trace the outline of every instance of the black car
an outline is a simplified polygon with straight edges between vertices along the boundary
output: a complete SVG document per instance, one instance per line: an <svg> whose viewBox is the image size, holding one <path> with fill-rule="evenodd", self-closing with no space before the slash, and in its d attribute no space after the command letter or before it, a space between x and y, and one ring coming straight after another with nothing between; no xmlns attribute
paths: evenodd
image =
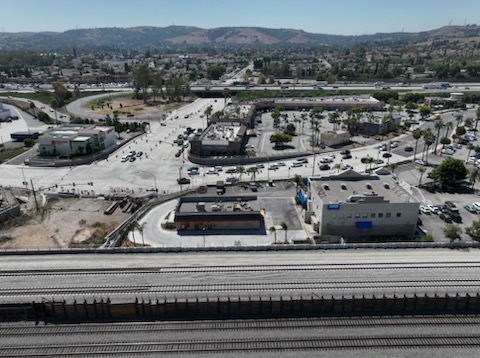
<svg viewBox="0 0 480 358"><path fill-rule="evenodd" d="M393 157L392 156L392 154L387 152L385 153L384 154L383 152L382 157L387 158Z"/></svg>
<svg viewBox="0 0 480 358"><path fill-rule="evenodd" d="M237 169L235 168L230 168L225 171L227 174L232 174L237 173Z"/></svg>
<svg viewBox="0 0 480 358"><path fill-rule="evenodd" d="M453 202L449 201L445 201L445 206L452 212L454 212L458 213L458 209Z"/></svg>
<svg viewBox="0 0 480 358"><path fill-rule="evenodd" d="M344 155L351 154L350 150L343 150L339 153L342 155Z"/></svg>
<svg viewBox="0 0 480 358"><path fill-rule="evenodd" d="M411 152L415 149L414 148L410 146L407 146L403 149L407 152Z"/></svg>
<svg viewBox="0 0 480 358"><path fill-rule="evenodd" d="M342 155L342 159L351 159L352 157L352 155L348 153L346 154L344 154Z"/></svg>
<svg viewBox="0 0 480 358"><path fill-rule="evenodd" d="M177 179L177 183L181 185L184 184L190 184L191 182L191 180L187 178L183 177Z"/></svg>
<svg viewBox="0 0 480 358"><path fill-rule="evenodd" d="M323 164L319 166L320 170L329 170L330 168L331 167L327 164Z"/></svg>
<svg viewBox="0 0 480 358"><path fill-rule="evenodd" d="M452 217L447 213L441 212L439 215L440 218L444 221L448 223L451 223L452 221Z"/></svg>
<svg viewBox="0 0 480 358"><path fill-rule="evenodd" d="M460 214L456 212L450 212L449 214L452 220L453 221L457 223L462 223L462 218Z"/></svg>

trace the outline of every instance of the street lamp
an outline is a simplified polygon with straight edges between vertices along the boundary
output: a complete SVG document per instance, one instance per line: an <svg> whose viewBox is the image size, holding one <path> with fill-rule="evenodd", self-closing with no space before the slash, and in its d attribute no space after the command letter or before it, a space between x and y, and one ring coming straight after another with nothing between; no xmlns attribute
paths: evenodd
<svg viewBox="0 0 480 358"><path fill-rule="evenodd" d="M202 229L203 237L203 247L206 247L205 232L206 228L204 225Z"/></svg>

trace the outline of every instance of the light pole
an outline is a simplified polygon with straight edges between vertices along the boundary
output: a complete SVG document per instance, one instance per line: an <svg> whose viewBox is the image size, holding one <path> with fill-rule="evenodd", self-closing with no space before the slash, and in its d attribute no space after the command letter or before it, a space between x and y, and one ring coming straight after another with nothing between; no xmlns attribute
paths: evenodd
<svg viewBox="0 0 480 358"><path fill-rule="evenodd" d="M181 176L182 166L180 166L179 169L179 177L178 181L180 185L180 189L181 193L183 191L182 184Z"/></svg>
<svg viewBox="0 0 480 358"><path fill-rule="evenodd" d="M202 229L203 237L203 247L206 247L205 232L206 228L204 225Z"/></svg>

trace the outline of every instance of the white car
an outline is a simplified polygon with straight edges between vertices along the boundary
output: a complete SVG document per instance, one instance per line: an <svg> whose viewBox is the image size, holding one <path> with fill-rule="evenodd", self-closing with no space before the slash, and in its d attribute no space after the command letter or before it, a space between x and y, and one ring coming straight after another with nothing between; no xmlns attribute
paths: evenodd
<svg viewBox="0 0 480 358"><path fill-rule="evenodd" d="M276 164L278 167L285 166L287 165L283 162L277 162Z"/></svg>
<svg viewBox="0 0 480 358"><path fill-rule="evenodd" d="M439 210L440 211L438 207L434 205L430 204L427 205L427 206L429 209L431 213L438 214Z"/></svg>
<svg viewBox="0 0 480 358"><path fill-rule="evenodd" d="M449 148L446 148L442 150L441 153L447 155L452 155L456 152L455 151Z"/></svg>
<svg viewBox="0 0 480 358"><path fill-rule="evenodd" d="M431 211L429 207L424 205L420 205L419 208L420 212L423 214L430 215L432 211Z"/></svg>
<svg viewBox="0 0 480 358"><path fill-rule="evenodd" d="M320 159L320 163L330 163L334 160L330 157L326 156L327 157L323 157Z"/></svg>
<svg viewBox="0 0 480 358"><path fill-rule="evenodd" d="M302 167L303 165L303 163L299 162L295 162L297 161L293 162L292 162L290 166L291 167L293 168L298 167Z"/></svg>
<svg viewBox="0 0 480 358"><path fill-rule="evenodd" d="M216 171L215 167L212 167L208 169L206 173L209 174L218 174L217 169Z"/></svg>
<svg viewBox="0 0 480 358"><path fill-rule="evenodd" d="M472 205L477 211L478 213L480 210L480 202L474 202Z"/></svg>

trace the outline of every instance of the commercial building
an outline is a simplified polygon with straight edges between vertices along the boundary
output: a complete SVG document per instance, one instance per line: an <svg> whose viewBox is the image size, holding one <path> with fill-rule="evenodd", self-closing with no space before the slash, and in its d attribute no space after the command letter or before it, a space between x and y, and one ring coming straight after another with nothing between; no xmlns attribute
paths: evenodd
<svg viewBox="0 0 480 358"><path fill-rule="evenodd" d="M63 156L67 157L85 155L91 154L108 148L116 144L117 135L113 127L96 127L95 125L71 124L65 124L48 130L39 139L39 152L41 156Z"/></svg>
<svg viewBox="0 0 480 358"><path fill-rule="evenodd" d="M419 211L419 202L395 182L391 175L364 175L351 170L346 170L335 175L309 178L308 183L309 187L305 221L311 224L320 235L333 235L340 236L349 241L378 239L413 238L416 230Z"/></svg>
<svg viewBox="0 0 480 358"><path fill-rule="evenodd" d="M226 122L221 122L209 125L207 129L201 133L195 135L190 141L191 146L190 153L194 155L202 157L223 155L224 156L234 156L242 154L244 144L246 140L245 134L246 136L247 127L243 124L236 122L224 123Z"/></svg>
<svg viewBox="0 0 480 358"><path fill-rule="evenodd" d="M181 197L177 206L174 220L177 230L255 230L264 229L264 217L259 207L257 196L253 195L244 195L240 196L189 196Z"/></svg>

